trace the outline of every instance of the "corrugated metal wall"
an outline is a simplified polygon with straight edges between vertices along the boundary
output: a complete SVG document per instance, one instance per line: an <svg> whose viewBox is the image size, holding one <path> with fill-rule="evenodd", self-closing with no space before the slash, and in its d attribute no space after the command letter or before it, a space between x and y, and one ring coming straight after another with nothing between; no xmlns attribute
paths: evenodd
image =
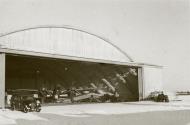
<svg viewBox="0 0 190 125"><path fill-rule="evenodd" d="M109 60L112 61L129 62L130 61L126 56L113 46L107 42L93 35L80 31L72 29L60 28L38 28L36 29L31 29L18 32L11 34L5 36L0 38L0 42L1 48L6 48L20 50L39 52L53 54L64 55L71 56L88 58L95 59Z"/></svg>
<svg viewBox="0 0 190 125"><path fill-rule="evenodd" d="M145 99L148 95L149 96L150 93L156 91L161 91L163 90L162 85L163 84L162 81L162 68L152 67L143 67L143 85L144 93L144 97Z"/></svg>

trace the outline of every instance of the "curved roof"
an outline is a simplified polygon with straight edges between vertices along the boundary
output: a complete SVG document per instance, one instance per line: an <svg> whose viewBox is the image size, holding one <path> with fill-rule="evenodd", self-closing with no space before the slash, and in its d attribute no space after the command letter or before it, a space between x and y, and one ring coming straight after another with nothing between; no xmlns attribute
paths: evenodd
<svg viewBox="0 0 190 125"><path fill-rule="evenodd" d="M0 48L7 49L12 49L17 50L28 51L44 53L59 55L70 56L84 58L113 61L124 62L131 62L133 61L130 56L123 51L111 42L108 40L102 37L89 32L88 31L75 28L68 26L38 26L40 27L27 28L7 33L0 35Z"/></svg>

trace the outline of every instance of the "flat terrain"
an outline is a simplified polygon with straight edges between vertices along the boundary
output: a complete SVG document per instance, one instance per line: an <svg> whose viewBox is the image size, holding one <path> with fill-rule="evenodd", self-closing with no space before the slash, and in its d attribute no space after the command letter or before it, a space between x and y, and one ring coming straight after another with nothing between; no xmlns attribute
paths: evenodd
<svg viewBox="0 0 190 125"><path fill-rule="evenodd" d="M90 117L70 117L57 115L49 114L39 114L39 116L44 118L47 119L48 119L48 121L38 120L40 121L21 120L22 119L16 120L17 124L18 125L190 125L190 110L188 111L160 111L156 112L140 113L131 114L111 115L94 115Z"/></svg>
<svg viewBox="0 0 190 125"><path fill-rule="evenodd" d="M190 125L190 105L189 101L187 102L179 102L181 101L166 103L160 103L150 102L144 101L146 102L139 102L117 103L110 103L88 104L81 104L67 105L47 106L43 106L40 113L33 112L27 113L23 113L19 111L12 111L8 110L8 109L4 111L0 110L0 125Z"/></svg>

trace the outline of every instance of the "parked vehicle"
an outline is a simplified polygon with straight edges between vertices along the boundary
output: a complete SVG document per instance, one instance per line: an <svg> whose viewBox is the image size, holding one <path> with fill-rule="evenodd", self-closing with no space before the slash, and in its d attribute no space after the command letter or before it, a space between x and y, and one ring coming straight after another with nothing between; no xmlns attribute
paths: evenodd
<svg viewBox="0 0 190 125"><path fill-rule="evenodd" d="M154 91L156 92L151 92L148 98L146 99L148 100L152 100L156 102L169 102L169 100L168 95L164 94L163 91Z"/></svg>
<svg viewBox="0 0 190 125"><path fill-rule="evenodd" d="M33 111L40 112L41 110L41 105L39 100L33 97L33 95L21 95L15 94L17 95L13 95L11 99L11 109L13 110L17 110L25 112L25 113Z"/></svg>

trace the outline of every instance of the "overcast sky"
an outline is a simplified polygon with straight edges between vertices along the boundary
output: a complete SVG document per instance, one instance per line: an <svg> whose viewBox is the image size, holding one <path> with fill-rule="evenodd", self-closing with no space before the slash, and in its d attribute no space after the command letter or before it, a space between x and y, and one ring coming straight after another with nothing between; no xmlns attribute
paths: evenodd
<svg viewBox="0 0 190 125"><path fill-rule="evenodd" d="M69 25L83 28L94 33L105 37L109 39L126 52L137 62L143 62L156 64L164 66L163 75L164 85L165 89L174 90L190 90L190 5L189 0L0 0L0 33L7 32L27 27L32 27L40 25Z"/></svg>

